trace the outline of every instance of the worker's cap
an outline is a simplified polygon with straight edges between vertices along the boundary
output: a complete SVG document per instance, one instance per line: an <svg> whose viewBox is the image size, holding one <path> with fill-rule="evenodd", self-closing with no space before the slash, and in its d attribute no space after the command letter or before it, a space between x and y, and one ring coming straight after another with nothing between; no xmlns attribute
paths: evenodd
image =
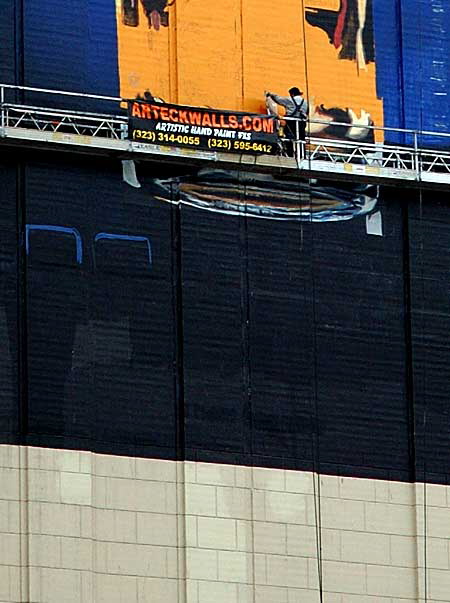
<svg viewBox="0 0 450 603"><path fill-rule="evenodd" d="M300 88L296 87L293 87L289 89L289 93L291 97L302 95L303 95L303 92L298 89Z"/></svg>

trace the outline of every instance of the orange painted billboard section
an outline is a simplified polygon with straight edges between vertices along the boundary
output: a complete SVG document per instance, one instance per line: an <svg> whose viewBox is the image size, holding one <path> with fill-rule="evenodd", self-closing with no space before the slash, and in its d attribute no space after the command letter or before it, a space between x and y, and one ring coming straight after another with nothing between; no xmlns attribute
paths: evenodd
<svg viewBox="0 0 450 603"><path fill-rule="evenodd" d="M358 116L363 112L368 113L376 125L383 125L382 101L376 96L376 65L370 54L370 42L363 38L363 26L369 22L370 0L285 0L282 4L269 0L225 0L215 3L206 3L202 0L177 0L172 4L163 0L134 0L138 13L138 25L124 24L123 5L128 0L116 0L119 44L119 70L121 81L121 95L125 98L134 98L148 90L155 96L172 103L265 113L264 91L268 90L284 96L292 85L303 89L312 106L350 108Z"/></svg>

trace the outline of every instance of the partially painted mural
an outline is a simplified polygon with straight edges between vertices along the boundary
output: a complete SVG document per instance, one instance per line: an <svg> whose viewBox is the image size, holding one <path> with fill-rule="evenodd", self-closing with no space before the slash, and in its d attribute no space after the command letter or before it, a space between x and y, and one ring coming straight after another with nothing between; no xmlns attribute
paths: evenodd
<svg viewBox="0 0 450 603"><path fill-rule="evenodd" d="M179 0L175 3L131 0L120 0L117 7L119 47L119 65L121 92L124 97L133 98L145 94L146 89L169 102L257 112L265 111L265 91L269 90L285 96L290 87L297 86L303 90L311 108L309 117L322 119L323 114L341 118L347 123L383 124L381 100L377 97L372 8L372 0L315 1L304 6L299 0L291 0L283 4L282 12L268 4L250 0L244 4L236 0L227 0L214 8L214 15L207 16L203 2L197 0L187 3Z"/></svg>
<svg viewBox="0 0 450 603"><path fill-rule="evenodd" d="M162 27L168 27L169 23L169 15L166 8L175 2L167 2L167 0L141 0L142 8L147 21L148 28L158 31ZM122 0L121 5L123 23L128 26L135 27L139 26L140 16L139 0Z"/></svg>
<svg viewBox="0 0 450 603"><path fill-rule="evenodd" d="M339 59L356 60L359 69L367 69L367 63L374 61L373 19L372 10L372 0L340 0L339 9L333 10L310 6L306 7L306 20L310 25L319 27L328 35L330 42L339 53Z"/></svg>
<svg viewBox="0 0 450 603"><path fill-rule="evenodd" d="M11 0L0 0L4 17L1 31L0 66L4 81L33 86L136 98L147 90L170 103L258 113L264 110L264 90L283 95L294 85L304 91L312 109L321 106L353 111L358 118L366 119L366 113L377 126L419 129L436 132L450 132L449 102L450 4L445 0L376 0L285 0L282 4L266 0L225 0L214 4L196 0L84 0L72 3L55 0L42 0L38 3L16 1L17 10L11 11ZM15 20L21 16L21 3L23 8L23 40L17 39ZM408 142L400 137L389 134L391 141ZM434 144L445 145L445 141L439 140Z"/></svg>

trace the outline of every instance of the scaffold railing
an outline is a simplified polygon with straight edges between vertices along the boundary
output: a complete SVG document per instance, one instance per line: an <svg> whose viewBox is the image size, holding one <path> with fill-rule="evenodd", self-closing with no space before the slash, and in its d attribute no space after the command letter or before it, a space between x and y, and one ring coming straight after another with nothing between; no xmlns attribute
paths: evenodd
<svg viewBox="0 0 450 603"><path fill-rule="evenodd" d="M317 176L324 178L341 177L374 181L427 183L450 185L450 133L384 127L373 125L358 126L372 134L366 137L374 141L322 137L311 132L319 130L321 125L348 127L347 123L311 119L307 122L304 140L299 135L299 121L292 118L281 118L285 121L296 121L297 135L291 142L292 153L285 153L286 139L280 138L280 155L245 156L222 152L207 151L155 145L128 140L128 121L125 98L0 84L0 143L27 141L30 146L63 144L76 146L78 150L114 151L141 159L169 159L182 162L188 159L200 162L215 161L234 169L281 169L303 171L306 177ZM92 102L105 108L103 113L83 110ZM76 105L76 109L66 107Z"/></svg>

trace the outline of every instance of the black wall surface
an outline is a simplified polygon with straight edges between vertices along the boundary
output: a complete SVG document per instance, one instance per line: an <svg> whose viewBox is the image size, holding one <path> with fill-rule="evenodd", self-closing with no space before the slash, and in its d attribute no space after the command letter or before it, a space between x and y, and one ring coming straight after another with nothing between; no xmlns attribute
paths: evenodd
<svg viewBox="0 0 450 603"><path fill-rule="evenodd" d="M384 190L379 206L383 219L384 237L367 235L365 218L326 223L286 222L229 216L158 201L152 182L156 169L140 172L141 190L124 185L119 162L21 156L1 158L0 227L0 342L0 430L2 442L82 449L109 453L314 470L332 474L411 481L415 479L447 483L449 471L449 412L450 378L449 331L450 203L439 193Z"/></svg>

